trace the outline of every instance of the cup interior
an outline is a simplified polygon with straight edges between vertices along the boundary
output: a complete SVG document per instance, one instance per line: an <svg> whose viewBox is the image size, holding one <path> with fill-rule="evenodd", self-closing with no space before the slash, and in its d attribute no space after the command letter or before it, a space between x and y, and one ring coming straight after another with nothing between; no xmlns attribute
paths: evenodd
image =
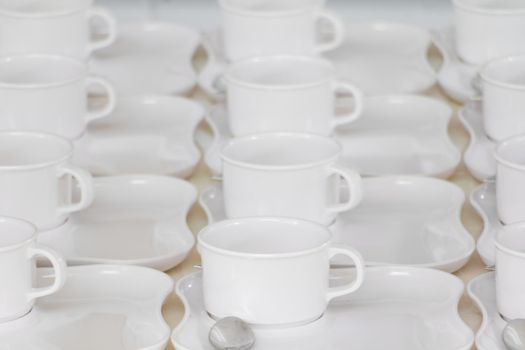
<svg viewBox="0 0 525 350"><path fill-rule="evenodd" d="M239 11L254 13L259 13L263 14L267 13L284 12L297 11L323 5L324 0L252 0L248 1L244 0L221 0L220 2L222 7Z"/></svg>
<svg viewBox="0 0 525 350"><path fill-rule="evenodd" d="M86 73L86 68L84 63L66 57L49 55L20 55L18 56L8 56L0 58L0 88L4 87L15 88L40 87L53 86L75 81L82 78Z"/></svg>
<svg viewBox="0 0 525 350"><path fill-rule="evenodd" d="M6 11L18 15L45 15L60 14L88 8L92 5L93 0L15 0L0 0L0 12L4 12Z"/></svg>
<svg viewBox="0 0 525 350"><path fill-rule="evenodd" d="M322 59L304 57L300 56L273 56L275 57L256 58L240 61L232 65L226 74L226 78L229 82L263 88L277 88L294 87L321 83L334 78L334 71L332 65L328 62Z"/></svg>
<svg viewBox="0 0 525 350"><path fill-rule="evenodd" d="M518 167L525 167L525 136L518 136L507 140L503 141L497 146L496 151L496 159L500 162L506 163L508 165Z"/></svg>
<svg viewBox="0 0 525 350"><path fill-rule="evenodd" d="M492 10L525 10L525 3L521 0L454 0L457 5L469 8L489 11Z"/></svg>
<svg viewBox="0 0 525 350"><path fill-rule="evenodd" d="M209 248L232 254L246 254L263 257L270 256L307 253L313 250L320 249L330 242L331 235L328 229L316 224L305 221L279 218L250 218L244 219L223 221L209 226L199 233L199 243Z"/></svg>
<svg viewBox="0 0 525 350"><path fill-rule="evenodd" d="M13 168L21 168L47 165L64 160L71 156L72 152L72 146L69 141L57 136L42 133L20 132L0 132L0 169Z"/></svg>
<svg viewBox="0 0 525 350"><path fill-rule="evenodd" d="M234 139L222 149L221 156L227 162L235 163L249 167L276 167L274 168L312 166L335 160L339 155L341 151L340 145L335 141L330 138L305 134L263 134L242 138Z"/></svg>
<svg viewBox="0 0 525 350"><path fill-rule="evenodd" d="M485 81L497 84L503 84L508 86L523 89L525 89L525 56L511 56L489 62L482 70L481 75Z"/></svg>
<svg viewBox="0 0 525 350"><path fill-rule="evenodd" d="M25 221L7 217L0 217L0 250L5 250L13 247L32 239L36 233L36 228L30 223Z"/></svg>

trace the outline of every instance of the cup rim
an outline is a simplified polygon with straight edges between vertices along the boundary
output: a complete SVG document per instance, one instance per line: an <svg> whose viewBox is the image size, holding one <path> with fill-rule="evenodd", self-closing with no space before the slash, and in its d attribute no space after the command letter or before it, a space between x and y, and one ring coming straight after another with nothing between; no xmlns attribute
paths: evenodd
<svg viewBox="0 0 525 350"><path fill-rule="evenodd" d="M54 160L38 162L38 163L22 165L0 165L0 171L13 171L30 170L42 168L61 163L67 160L72 156L74 149L73 143L69 140L65 138L55 134L33 131L21 131L8 130L4 131L0 131L0 138L5 135L14 136L28 136L51 139L55 141L59 142L65 145L69 148L68 152L63 156Z"/></svg>
<svg viewBox="0 0 525 350"><path fill-rule="evenodd" d="M285 10L261 11L262 12L245 9L242 9L228 4L228 0L219 0L219 5L222 10L237 15L255 17L262 18L281 17L301 14L312 11L312 9L316 9L318 6L322 7L324 1L316 0L318 2L311 5L296 9Z"/></svg>
<svg viewBox="0 0 525 350"><path fill-rule="evenodd" d="M525 54L518 55L514 54L500 57L493 59L483 65L480 70L479 74L483 81L491 84L497 86L509 89L518 90L525 90L525 84L517 84L504 82L495 78L490 76L487 72L491 67L491 66L507 62L517 61L518 60L522 61L525 67Z"/></svg>
<svg viewBox="0 0 525 350"><path fill-rule="evenodd" d="M314 134L287 132L279 132L275 133L266 133L250 135L234 138L227 142L220 150L220 156L222 161L243 168L267 171L284 171L297 170L311 168L337 161L342 151L342 147L340 143L331 138ZM328 141L332 143L336 146L338 151L332 156L321 160L291 165L268 165L256 164L231 158L223 152L226 148L235 146L240 143L258 139L273 138L290 137L306 139L314 139L325 142Z"/></svg>
<svg viewBox="0 0 525 350"><path fill-rule="evenodd" d="M49 83L27 83L22 84L18 83L8 83L0 80L0 89L4 88L9 89L18 89L22 90L26 89L49 88L54 88L70 84L79 81L88 74L88 69L85 63L72 57L64 55L31 53L29 54L17 54L0 56L0 62L7 60L21 58L42 58L60 61L67 61L80 67L82 71L77 77Z"/></svg>
<svg viewBox="0 0 525 350"><path fill-rule="evenodd" d="M525 165L518 164L507 159L501 156L501 149L507 146L511 145L515 142L525 139L525 134L521 134L512 136L499 142L496 147L494 151L494 156L497 162L508 167L521 171L525 171Z"/></svg>
<svg viewBox="0 0 525 350"><path fill-rule="evenodd" d="M506 234L509 235L513 233L517 229L525 231L525 221L522 221L507 225L506 225L500 230L497 233L494 240L496 248L508 254L518 257L525 258L525 252L521 252L511 248L501 242L501 237Z"/></svg>
<svg viewBox="0 0 525 350"><path fill-rule="evenodd" d="M258 56L250 57L238 60L228 67L224 75L224 78L227 83L232 83L237 86L246 87L259 90L291 90L308 88L318 86L335 79L335 69L332 63L326 59L319 57L303 55L273 55L271 56ZM294 83L285 85L269 84L264 84L249 82L232 77L232 71L242 64L256 63L259 62L278 61L280 60L293 60L313 63L326 66L331 72L330 76L324 78L314 82L304 83Z"/></svg>
<svg viewBox="0 0 525 350"><path fill-rule="evenodd" d="M88 9L93 6L93 1L89 0L85 6L80 6L75 8L43 12L26 13L7 9L0 7L0 14L14 18L33 19L49 18L56 17L65 16L84 11Z"/></svg>
<svg viewBox="0 0 525 350"><path fill-rule="evenodd" d="M38 234L38 230L36 226L30 222L26 220L18 218L7 216L2 215L0 218L0 222L8 222L20 224L33 231L31 235L27 238L16 243L4 247L0 246L0 252L5 252L15 250L26 245L27 244L35 240Z"/></svg>
<svg viewBox="0 0 525 350"><path fill-rule="evenodd" d="M517 10L515 9L489 9L481 7L477 7L473 5L467 4L462 0L453 0L453 4L455 8L460 9L471 12L489 15L507 15L505 16L521 15L525 14L525 8Z"/></svg>
<svg viewBox="0 0 525 350"><path fill-rule="evenodd" d="M197 246L202 247L214 252L222 255L243 258L267 260L272 259L291 258L309 255L320 251L329 246L332 240L332 234L326 226L307 220L282 217L247 217L245 218L229 219L210 224L201 230L197 236ZM219 247L205 241L204 236L213 230L234 224L256 224L265 221L269 221L283 223L289 225L295 225L308 226L326 234L326 238L322 243L315 247L291 252L281 253L253 253L241 252Z"/></svg>

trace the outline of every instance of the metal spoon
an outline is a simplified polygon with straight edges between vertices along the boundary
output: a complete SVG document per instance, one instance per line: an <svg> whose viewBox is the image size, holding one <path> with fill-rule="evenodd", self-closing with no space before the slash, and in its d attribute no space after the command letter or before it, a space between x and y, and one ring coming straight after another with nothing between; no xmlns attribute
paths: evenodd
<svg viewBox="0 0 525 350"><path fill-rule="evenodd" d="M210 329L209 336L209 341L216 349L223 350L247 350L252 348L255 343L255 336L249 325L241 319L234 317L227 317L217 321L214 326Z"/></svg>
<svg viewBox="0 0 525 350"><path fill-rule="evenodd" d="M508 322L502 333L502 339L508 350L525 350L525 319L516 319Z"/></svg>

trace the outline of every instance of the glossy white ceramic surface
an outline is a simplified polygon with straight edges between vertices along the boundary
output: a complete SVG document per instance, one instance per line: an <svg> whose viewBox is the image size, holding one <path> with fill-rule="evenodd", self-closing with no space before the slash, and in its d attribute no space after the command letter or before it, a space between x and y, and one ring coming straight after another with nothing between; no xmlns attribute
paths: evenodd
<svg viewBox="0 0 525 350"><path fill-rule="evenodd" d="M525 245L523 242L523 236L525 233L525 223L521 222L515 224L503 226L496 234L495 240L496 252L496 292L497 306L501 315L508 320L521 319L525 319L525 282L520 277L525 267Z"/></svg>
<svg viewBox="0 0 525 350"><path fill-rule="evenodd" d="M31 310L36 299L55 293L63 287L66 277L66 264L60 256L51 249L36 244L37 228L28 222L8 217L0 217L0 319L0 327L7 322L14 320L23 316ZM39 255L50 262L56 277L48 287L38 287L34 284L35 276L35 259Z"/></svg>
<svg viewBox="0 0 525 350"><path fill-rule="evenodd" d="M5 56L0 58L0 120L0 130L33 130L53 133L69 139L78 138L85 131L87 124L95 120L106 116L113 111L116 102L115 93L112 85L106 79L89 74L86 64L82 61L63 56L36 54ZM101 107L91 108L88 104L88 91L94 88L98 88L105 99L105 103Z"/></svg>
<svg viewBox="0 0 525 350"><path fill-rule="evenodd" d="M29 350L91 350L96 349L103 350L161 350L165 348L169 339L170 329L163 318L161 310L164 301L173 290L173 280L161 272L141 267L104 265L91 266L69 267L67 281L63 289L58 293L38 300L32 312L25 317L16 321L0 325L0 344L6 349ZM38 284L46 284L55 277L50 269L38 269Z"/></svg>
<svg viewBox="0 0 525 350"><path fill-rule="evenodd" d="M280 329L254 328L258 349L286 350L293 349L315 350L319 349L346 350L350 348L363 349L388 349L419 350L423 349L442 350L466 350L471 348L474 338L472 332L459 317L457 310L459 300L463 292L463 283L456 277L436 270L402 267L376 267L366 269L367 274L363 286L354 294L340 298L331 303L324 315L317 321L301 327ZM213 349L207 338L208 332L214 322L205 312L202 294L202 275L198 273L186 277L178 282L176 292L185 304L185 315L183 321L172 333L171 341L176 348L182 350L209 350ZM351 274L348 270L342 270L332 277L331 283L335 285L347 280Z"/></svg>
<svg viewBox="0 0 525 350"><path fill-rule="evenodd" d="M483 125L482 105L480 101L470 101L459 111L458 115L459 119L469 134L470 138L469 144L464 154L464 161L469 171L478 181L493 180L496 175L496 161L494 157L494 150L497 143L489 139L485 132Z"/></svg>
<svg viewBox="0 0 525 350"><path fill-rule="evenodd" d="M411 95L402 95L398 96L379 96L365 98L363 115L359 120L347 127L339 128L335 134L335 139L343 145L342 163L358 170L361 175L385 175L402 174L436 176L446 178L454 171L461 159L461 154L452 142L448 134L448 124L452 114L451 108L442 102L427 97ZM215 176L222 173L219 152L222 146L232 138L228 130L227 113L219 104L209 115L208 121L215 136L213 140L200 137L202 145L206 151L205 161Z"/></svg>
<svg viewBox="0 0 525 350"><path fill-rule="evenodd" d="M507 224L524 221L525 219L525 135L519 135L501 142L496 147L494 153L497 164L496 184L497 200L496 199L498 216L503 223Z"/></svg>
<svg viewBox="0 0 525 350"><path fill-rule="evenodd" d="M430 34L423 29L399 23L378 22L350 23L346 22L345 38L340 47L325 55L335 66L338 78L350 81L361 89L367 95L374 95L392 93L414 93L427 90L436 83L436 73L427 60L427 52L432 44ZM215 78L228 68L222 46L224 34L218 30L204 35L203 45L209 57L209 61L199 74L199 86L212 97L216 97Z"/></svg>
<svg viewBox="0 0 525 350"><path fill-rule="evenodd" d="M360 89L349 83L338 80L332 64L328 61L317 57L281 55L277 56L253 58L236 62L230 65L222 78L225 85L229 127L233 135L240 136L269 132L302 132L326 135L331 135L336 127L351 123L361 116L363 105L363 97ZM337 113L336 108L343 104L338 96L352 99L351 110L344 113Z"/></svg>
<svg viewBox="0 0 525 350"><path fill-rule="evenodd" d="M171 177L140 175L125 175L110 177L99 177L94 179L95 200L89 208L77 214L73 214L67 222L59 228L40 232L38 241L59 251L70 265L99 264L129 264L145 266L165 271L181 263L187 256L194 244L194 237L187 224L186 217L197 196L197 191L193 186L185 181Z"/></svg>
<svg viewBox="0 0 525 350"><path fill-rule="evenodd" d="M492 140L502 140L525 132L525 118L523 118L523 111L525 107L525 55L519 56L510 56L494 60L483 66L479 74L482 82L482 88L483 122L485 131ZM523 17L525 33L525 11Z"/></svg>
<svg viewBox="0 0 525 350"><path fill-rule="evenodd" d="M456 49L460 57L466 62L474 64L482 64L495 58L525 51L525 44L522 39L525 34L525 5L522 1L510 0L454 0L455 18Z"/></svg>
<svg viewBox="0 0 525 350"><path fill-rule="evenodd" d="M200 152L195 144L194 137L195 130L205 114L203 107L198 103L182 97L154 95L142 95L138 96L121 98L117 108L109 117L94 123L90 125L85 135L75 143L74 161L90 170L95 175L112 175L136 173L144 173L174 175L182 177L188 176L192 173L200 158Z"/></svg>
<svg viewBox="0 0 525 350"><path fill-rule="evenodd" d="M439 50L443 58L443 62L438 73L438 83L447 96L458 102L463 103L476 96L480 94L479 93L473 83L479 70L478 65L469 64L463 61L457 54L455 46L455 35L454 28L447 28L445 29L433 32L433 43Z"/></svg>
<svg viewBox="0 0 525 350"><path fill-rule="evenodd" d="M311 134L271 133L231 139L222 149L224 202L226 215L230 218L257 216L273 216L298 218L329 225L338 214L353 209L360 203L362 195L361 176L349 167L340 166L339 161L342 152L341 145L331 138ZM346 185L349 190L349 198L341 200L339 194L342 185Z"/></svg>
<svg viewBox="0 0 525 350"><path fill-rule="evenodd" d="M307 0L303 1L289 0L273 0L261 2L250 2L235 0L220 0L221 18L224 36L223 45L225 56L232 61L254 56L267 56L277 54L298 54L311 55L333 49L340 45L344 34L343 23L334 15L323 9L324 0ZM330 28L331 37L323 41L321 24Z"/></svg>
<svg viewBox="0 0 525 350"><path fill-rule="evenodd" d="M200 43L200 35L191 29L167 22L126 22L119 24L118 38L112 46L97 52L93 57L90 63L90 70L111 80L120 96L142 94L181 94L186 93L192 89L196 82L196 74L192 62L192 58Z"/></svg>
<svg viewBox="0 0 525 350"><path fill-rule="evenodd" d="M494 242L496 234L503 226L498 217L496 206L496 189L494 183L485 183L475 189L471 192L470 200L472 205L481 217L483 221L484 228L477 242L477 249L484 263L488 266L495 266L496 261L495 254L495 247Z"/></svg>
<svg viewBox="0 0 525 350"><path fill-rule="evenodd" d="M324 312L329 302L338 297L354 293L360 288L365 277L363 260L360 254L350 246L332 243L332 236L327 227L307 221L283 218L257 217L222 221L208 226L199 233L197 247L201 256L203 273L203 293L206 310L216 318L231 316L237 317L250 324L277 327L295 326L317 320ZM356 276L351 281L336 287L329 287L330 261L334 256L343 256L350 259L356 268Z"/></svg>
<svg viewBox="0 0 525 350"><path fill-rule="evenodd" d="M339 215L336 222L329 227L334 236L334 242L353 245L363 256L368 265L405 265L434 268L449 272L453 272L461 268L468 260L474 250L474 240L462 224L460 217L465 196L457 187L442 180L422 177L404 177L389 177L367 178L363 180L363 200L358 207L347 213ZM202 192L199 201L207 216L210 223L225 220L222 188L218 184ZM335 258L331 264L348 266L348 260Z"/></svg>
<svg viewBox="0 0 525 350"><path fill-rule="evenodd" d="M56 0L36 1L2 0L0 4L0 33L2 33L2 39L0 43L0 55L12 54L33 53L61 54L82 60L87 59L93 51L109 46L114 42L117 32L115 20L107 10L99 7L93 7L93 0L72 0L68 1ZM106 35L99 37L92 34L91 21L102 22L105 29Z"/></svg>
<svg viewBox="0 0 525 350"><path fill-rule="evenodd" d="M68 140L51 134L17 131L2 131L0 135L0 194L0 214L28 220L39 229L47 229L60 225L69 217L70 213L82 210L89 206L93 200L92 178L88 172L81 168L71 165L71 156L73 152L73 146ZM76 199L72 198L72 181L79 183L81 194Z"/></svg>

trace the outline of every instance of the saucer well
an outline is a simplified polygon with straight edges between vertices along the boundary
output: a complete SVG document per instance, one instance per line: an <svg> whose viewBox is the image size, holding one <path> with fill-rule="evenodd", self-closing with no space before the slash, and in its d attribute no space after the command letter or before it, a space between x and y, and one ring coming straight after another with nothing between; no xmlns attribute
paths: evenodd
<svg viewBox="0 0 525 350"><path fill-rule="evenodd" d="M480 101L470 101L459 111L458 116L461 122L469 134L470 138L469 144L465 152L464 157L465 164L473 176L478 180L482 181L494 179L496 172L496 161L494 155L494 151L496 143L488 138L484 130L482 116L482 107Z"/></svg>
<svg viewBox="0 0 525 350"><path fill-rule="evenodd" d="M94 265L90 266L69 267L66 285L57 293L37 300L33 310L27 315L17 320L0 325L0 348L22 350L132 350L160 350L165 348L169 339L170 330L162 315L162 305L173 289L173 282L170 277L160 272L142 267L128 266ZM38 283L42 285L49 284L54 277L51 269L38 269Z"/></svg>
<svg viewBox="0 0 525 350"><path fill-rule="evenodd" d="M469 327L460 319L457 309L464 287L462 282L455 276L437 270L403 267L376 267L367 269L364 284L357 292L334 300L321 318L307 325L285 328L266 328L254 327L256 342L255 348L259 350L288 350L292 349L311 350L327 349L334 350L365 349L422 350L468 350L473 344L473 334ZM176 292L185 305L185 314L181 324L172 332L171 341L177 350L209 350L213 349L208 340L208 332L214 322L208 315L203 304L201 272L184 277L177 283ZM330 282L335 285L351 277L352 272L346 268L336 271Z"/></svg>
<svg viewBox="0 0 525 350"><path fill-rule="evenodd" d="M114 44L93 54L90 64L90 70L95 74L106 77L112 82L120 96L142 94L182 94L191 90L196 84L196 74L192 61L194 55L201 42L200 35L191 29L171 23L149 21L147 22L137 22L119 23L117 40Z"/></svg>
<svg viewBox="0 0 525 350"><path fill-rule="evenodd" d="M427 53L432 43L430 34L422 28L398 23L378 22L367 22L363 23L347 24L346 39L340 47L324 56L333 62L337 72L338 78L346 80L362 89L365 94L370 95L405 93L415 93L427 90L436 83L436 73L429 63L427 57ZM220 29L205 35L203 39L203 45L208 54L208 62L198 77L200 87L213 97L217 97L217 90L214 85L216 80L224 71L227 65L222 48L222 34Z"/></svg>
<svg viewBox="0 0 525 350"><path fill-rule="evenodd" d="M438 74L438 83L445 93L451 98L458 102L463 103L479 95L474 86L474 81L478 72L478 67L464 62L459 58L456 52L454 42L454 32L453 28L448 28L441 31L433 32L434 45L439 49L443 57L443 64Z"/></svg>
<svg viewBox="0 0 525 350"><path fill-rule="evenodd" d="M482 219L484 226L483 230L477 242L477 249L484 263L490 267L495 266L495 254L496 256L495 239L496 234L502 227L502 225L497 214L496 201L496 189L494 183L485 183L472 191L470 198L471 203Z"/></svg>
<svg viewBox="0 0 525 350"><path fill-rule="evenodd" d="M349 166L365 176L396 175L419 175L434 176L446 178L452 174L460 161L461 155L448 135L448 124L452 114L451 108L443 102L431 98L414 95L388 95L365 98L363 117L346 127L336 130L335 137L343 146L341 164ZM222 145L232 137L227 123L227 111L220 103L211 112L207 120L216 137L201 144L206 151L205 162L217 177L221 172L221 164L219 153Z"/></svg>
<svg viewBox="0 0 525 350"><path fill-rule="evenodd" d="M480 328L477 333L475 342L478 350L506 350L507 348L503 342L502 337L502 333L507 323L500 315L497 308L496 299L495 276L495 272L490 272L481 275L473 279L468 285L467 290L470 297L477 305L481 312L483 321Z"/></svg>
<svg viewBox="0 0 525 350"><path fill-rule="evenodd" d="M89 125L85 134L75 142L74 163L89 170L93 175L102 176L137 173L141 173L187 177L192 173L200 158L200 152L195 143L194 134L205 113L204 108L197 103L183 97L152 95L137 96L120 98L116 110L109 116L93 122Z"/></svg>
<svg viewBox="0 0 525 350"><path fill-rule="evenodd" d="M461 268L468 260L476 248L473 238L463 225L460 217L465 195L458 187L446 181L432 178L398 176L398 177L363 178L363 201L357 208L339 215L336 222L330 227L335 242L349 244L360 252L368 265L404 265L433 268L453 272ZM223 202L222 185L218 184L201 193L199 201L207 216L210 223L226 219ZM346 261L337 259L332 262L337 266L347 266Z"/></svg>
<svg viewBox="0 0 525 350"><path fill-rule="evenodd" d="M92 205L86 210L72 214L68 221L59 228L41 232L37 241L58 251L66 260L69 265L100 264L123 264L140 265L162 270L167 270L177 265L184 260L194 245L194 237L187 224L186 217L197 196L197 190L186 181L171 177L140 175L130 175L126 176L102 177L94 178L95 199Z"/></svg>

